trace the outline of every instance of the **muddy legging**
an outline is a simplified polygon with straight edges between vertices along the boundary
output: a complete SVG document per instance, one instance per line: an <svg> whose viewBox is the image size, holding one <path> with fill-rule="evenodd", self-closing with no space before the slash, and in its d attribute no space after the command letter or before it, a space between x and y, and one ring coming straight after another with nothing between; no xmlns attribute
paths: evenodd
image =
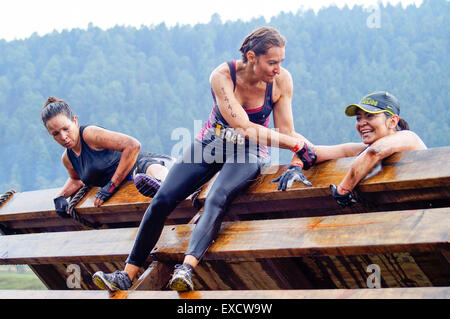
<svg viewBox="0 0 450 319"><path fill-rule="evenodd" d="M195 141L183 155L182 160L175 163L169 172L167 177L146 211L140 225L133 249L126 262L135 266L142 267L151 251L156 244L162 232L165 221L169 215L177 206L181 202L220 171L218 176L209 192L204 205L204 210L192 234L186 255L193 255L199 260L217 235L225 213L232 200L256 178L260 172L261 162L256 156L246 151L244 160L234 152L224 156L224 160L220 161L209 159L202 159L199 164L194 162L194 150L202 149L202 145Z"/></svg>

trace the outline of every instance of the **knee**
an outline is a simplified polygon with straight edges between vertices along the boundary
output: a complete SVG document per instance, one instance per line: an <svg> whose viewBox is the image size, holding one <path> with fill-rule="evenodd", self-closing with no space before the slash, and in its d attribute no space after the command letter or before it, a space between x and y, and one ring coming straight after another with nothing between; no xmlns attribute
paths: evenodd
<svg viewBox="0 0 450 319"><path fill-rule="evenodd" d="M149 166L146 171L146 174L151 176L161 181L164 181L167 175L168 171L168 169L164 166L160 164L153 164Z"/></svg>
<svg viewBox="0 0 450 319"><path fill-rule="evenodd" d="M217 212L221 212L225 210L229 200L226 190L219 188L220 189L216 189L214 193L208 195L208 196L205 201L205 210L210 210Z"/></svg>
<svg viewBox="0 0 450 319"><path fill-rule="evenodd" d="M171 204L172 202L169 197L162 192L158 192L152 200L144 215L144 220L147 220L157 216L167 216L170 214L171 210Z"/></svg>

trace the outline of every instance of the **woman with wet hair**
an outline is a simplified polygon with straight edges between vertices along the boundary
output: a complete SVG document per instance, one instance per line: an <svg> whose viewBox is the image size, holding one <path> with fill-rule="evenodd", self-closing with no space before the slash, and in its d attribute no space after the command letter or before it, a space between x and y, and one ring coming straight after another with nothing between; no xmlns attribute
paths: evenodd
<svg viewBox="0 0 450 319"><path fill-rule="evenodd" d="M140 152L141 145L136 139L124 134L107 130L101 127L92 125L86 126L81 126L68 103L55 97L49 97L45 103L41 113L41 120L53 139L65 149L62 156L62 162L70 176L54 201L57 213L63 217L70 217L67 213L68 205L67 198L75 193L84 185L102 187L95 196L94 205L98 207L111 197L117 190L123 181L134 179L137 188L144 195L150 197L154 196L168 172L166 165L170 163L171 158L167 156Z"/></svg>
<svg viewBox="0 0 450 319"><path fill-rule="evenodd" d="M180 202L218 173L218 175L205 200L204 209L192 234L183 264L177 265L169 285L173 290L184 291L193 289L192 273L206 251L218 234L221 223L230 203L255 180L268 156L267 146L289 149L298 154L299 158L296 168L296 173L303 177L302 182L309 184L302 172L302 166L306 169L313 165L316 156L308 146L306 139L294 130L292 110L292 99L293 85L291 75L281 65L285 57L286 40L277 30L269 27L262 27L254 31L245 38L240 49L242 59L222 63L211 73L210 82L213 101L213 106L209 118L191 145L183 154L170 171L165 182L150 204L140 225L134 246L127 260L124 271L117 271L111 274L97 272L92 278L100 288L112 290L127 290L161 235L165 220ZM269 118L272 113L276 130L269 129Z"/></svg>

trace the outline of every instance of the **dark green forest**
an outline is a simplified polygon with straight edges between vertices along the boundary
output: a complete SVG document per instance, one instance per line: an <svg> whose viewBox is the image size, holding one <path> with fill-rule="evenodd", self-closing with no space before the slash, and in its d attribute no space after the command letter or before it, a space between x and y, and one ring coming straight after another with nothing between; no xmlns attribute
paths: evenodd
<svg viewBox="0 0 450 319"><path fill-rule="evenodd" d="M216 66L227 60L241 58L238 50L244 37L254 29L264 25L275 26L287 38L286 57L283 66L290 71L294 81L293 110L296 130L315 144L333 144L359 140L354 125L354 118L347 118L343 112L346 105L356 102L368 92L385 89L398 97L402 106L401 116L409 122L411 129L420 135L429 148L450 145L449 123L450 79L449 74L450 2L443 0L425 0L420 7L382 6L378 10L379 24L376 28L368 22L374 13L358 6L351 8L327 7L316 13L312 10L280 14L267 21L263 18L248 21L223 21L216 13L207 24L168 26L164 24L138 27L119 27L103 30L91 24L85 29L73 29L41 36L35 34L24 40L0 41L0 194L8 190L27 191L62 186L67 177L61 162L62 149L50 136L40 121L40 113L47 96L56 96L64 99L71 105L82 124L95 124L137 137L145 150L169 154L176 141L170 138L174 128L185 127L194 134L194 120L206 121L212 105L208 76ZM290 151L282 151L282 162L289 161Z"/></svg>

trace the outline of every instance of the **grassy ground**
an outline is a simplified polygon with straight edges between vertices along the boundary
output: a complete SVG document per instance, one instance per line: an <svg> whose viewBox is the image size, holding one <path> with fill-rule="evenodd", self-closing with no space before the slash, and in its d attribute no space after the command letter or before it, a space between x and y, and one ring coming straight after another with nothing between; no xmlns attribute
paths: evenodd
<svg viewBox="0 0 450 319"><path fill-rule="evenodd" d="M45 290L47 289L37 276L27 267L19 272L13 267L4 266L0 266L0 290Z"/></svg>

